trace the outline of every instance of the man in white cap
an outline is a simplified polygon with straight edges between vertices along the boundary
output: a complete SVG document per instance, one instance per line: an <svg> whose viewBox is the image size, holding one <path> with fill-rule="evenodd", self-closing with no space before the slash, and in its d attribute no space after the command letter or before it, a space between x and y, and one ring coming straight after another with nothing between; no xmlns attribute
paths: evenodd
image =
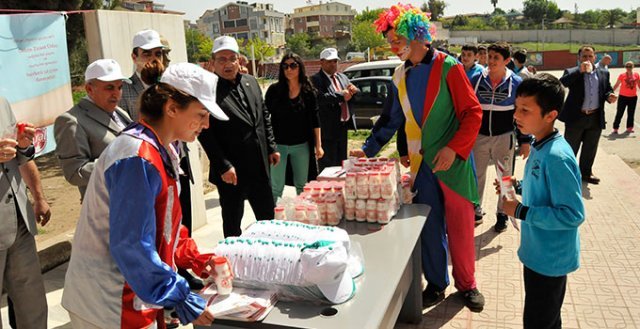
<svg viewBox="0 0 640 329"><path fill-rule="evenodd" d="M269 113L264 105L261 89L253 76L239 73L239 48L235 39L228 36L222 36L214 40L212 52L212 60L215 73L220 77L216 94L217 102L229 119L228 121L222 121L212 117L210 125L215 129L206 129L200 134L199 139L210 161L209 180L218 187L222 212L224 237L239 236L241 232L241 225L244 209L244 201L248 199L257 220L274 219L274 204L270 182L270 165L276 165L280 159L280 154L277 150Z"/></svg>
<svg viewBox="0 0 640 329"><path fill-rule="evenodd" d="M350 128L356 128L355 119L353 112L350 108L349 101L359 90L351 83L346 75L337 71L339 58L336 48L326 48L320 53L321 69L319 72L312 76L312 82L318 91L318 100L322 137L322 143L325 153L321 159L317 159L320 172L326 167L342 165L342 160L347 159L347 130Z"/></svg>
<svg viewBox="0 0 640 329"><path fill-rule="evenodd" d="M117 62L112 59L100 59L90 64L87 68L85 74L85 88L87 95L68 111L56 118L54 126L54 135L57 145L55 151L66 179L70 183L78 187L82 198L84 194L94 167L94 163L110 142L132 121L128 114L117 106L122 94L123 82L130 83L130 80L123 75Z"/></svg>
<svg viewBox="0 0 640 329"><path fill-rule="evenodd" d="M134 36L132 44L132 50L131 57L135 66L135 71L130 78L132 84L123 85L122 99L118 105L129 114L133 121L137 121L139 117L137 102L139 95L148 87L141 79L141 72L145 64L157 58L160 62L164 63L164 46L162 42L160 34L156 30L147 29L137 32Z"/></svg>

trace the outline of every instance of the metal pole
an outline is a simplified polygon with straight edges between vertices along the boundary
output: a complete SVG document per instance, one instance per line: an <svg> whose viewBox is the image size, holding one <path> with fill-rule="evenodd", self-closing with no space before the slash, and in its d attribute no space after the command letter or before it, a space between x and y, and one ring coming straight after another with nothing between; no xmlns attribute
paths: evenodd
<svg viewBox="0 0 640 329"><path fill-rule="evenodd" d="M255 53L254 46L255 45L251 44L252 62L252 71L255 77L259 76L258 75L256 70L255 57Z"/></svg>

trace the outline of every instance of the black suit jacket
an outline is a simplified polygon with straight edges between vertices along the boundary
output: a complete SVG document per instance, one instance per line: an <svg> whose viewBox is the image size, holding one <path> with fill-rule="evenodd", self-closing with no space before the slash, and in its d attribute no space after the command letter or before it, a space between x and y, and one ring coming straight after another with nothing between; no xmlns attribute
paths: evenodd
<svg viewBox="0 0 640 329"><path fill-rule="evenodd" d="M341 131L341 117L342 111L340 103L344 102L344 97L339 93L337 93L331 81L321 69L319 72L312 76L311 80L318 92L318 102L322 136L322 140L330 140L337 139ZM344 88L350 84L348 77L342 73L337 72L336 77ZM354 129L356 127L354 114L350 105L349 110L351 117L350 123Z"/></svg>
<svg viewBox="0 0 640 329"><path fill-rule="evenodd" d="M239 185L261 178L269 178L269 168L268 155L277 151L270 119L270 115L264 104L261 90L255 78L249 75L239 74L236 81L246 97L247 109L231 94L231 90L235 88L234 83L220 78L216 90L216 102L228 117L229 121L222 121L210 116L210 127L202 132L198 138L202 145L210 161L209 181L217 185L222 183L221 175L231 168L235 167Z"/></svg>
<svg viewBox="0 0 640 329"><path fill-rule="evenodd" d="M569 125L578 119L582 116L581 110L584 100L585 95L584 84L584 75L577 66L566 70L560 80L563 85L569 89L569 93L562 110L559 115L558 119ZM610 76L609 72L599 67L596 71L598 82L599 99L598 102L598 112L601 128L605 130L605 123L604 102L613 91L610 81Z"/></svg>

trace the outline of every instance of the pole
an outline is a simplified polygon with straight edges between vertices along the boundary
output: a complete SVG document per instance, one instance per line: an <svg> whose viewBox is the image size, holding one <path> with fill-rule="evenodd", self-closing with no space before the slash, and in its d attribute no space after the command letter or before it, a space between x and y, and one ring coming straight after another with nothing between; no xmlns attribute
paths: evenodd
<svg viewBox="0 0 640 329"><path fill-rule="evenodd" d="M252 62L252 71L255 77L259 76L258 75L256 70L255 57L255 51L254 46L255 45L251 44Z"/></svg>

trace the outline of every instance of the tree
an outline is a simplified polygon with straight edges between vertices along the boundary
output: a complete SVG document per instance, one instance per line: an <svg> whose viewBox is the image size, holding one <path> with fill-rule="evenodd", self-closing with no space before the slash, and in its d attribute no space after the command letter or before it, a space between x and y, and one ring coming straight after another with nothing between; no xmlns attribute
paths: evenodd
<svg viewBox="0 0 640 329"><path fill-rule="evenodd" d="M353 28L352 40L351 43L357 51L364 51L368 48L372 49L386 44L386 41L381 33L377 33L374 27L371 23L372 22L364 21L355 24Z"/></svg>
<svg viewBox="0 0 640 329"><path fill-rule="evenodd" d="M368 7L359 14L354 17L354 21L357 23L358 22L372 22L376 20L381 12L385 10L382 8L370 10Z"/></svg>
<svg viewBox="0 0 640 329"><path fill-rule="evenodd" d="M422 7L421 5L421 10L425 12L430 12L431 14L431 20L434 21L438 21L439 18L443 16L445 8L446 8L447 4L442 0L429 0L428 3L423 3Z"/></svg>
<svg viewBox="0 0 640 329"><path fill-rule="evenodd" d="M623 9L617 8L616 9L606 10L602 10L603 17L606 23L609 28L613 28L620 22L625 18L626 14Z"/></svg>
<svg viewBox="0 0 640 329"><path fill-rule="evenodd" d="M275 55L276 52L274 47L268 44L265 40L261 39L256 36L252 39L249 39L244 45L240 47L240 52L246 55L250 59L252 59L252 55L255 55L255 59L260 63L262 63L267 59ZM253 47L253 54L252 51L252 45ZM243 42L238 42L241 44Z"/></svg>
<svg viewBox="0 0 640 329"><path fill-rule="evenodd" d="M493 28L498 30L507 29L508 27L508 22L506 18L503 16L497 15L491 17L489 23Z"/></svg>
<svg viewBox="0 0 640 329"><path fill-rule="evenodd" d="M286 44L289 50L289 51L293 52L297 54L303 58L307 58L309 54L309 51L311 47L311 40L310 36L306 33L295 33L286 38Z"/></svg>
<svg viewBox="0 0 640 329"><path fill-rule="evenodd" d="M494 8L494 12L496 10L497 6L498 0L490 0L490 1Z"/></svg>
<svg viewBox="0 0 640 329"><path fill-rule="evenodd" d="M523 12L524 16L532 20L534 24L540 23L544 19L547 21L551 21L561 17L561 12L557 5L554 1L548 0L524 0L523 4L524 8Z"/></svg>
<svg viewBox="0 0 640 329"><path fill-rule="evenodd" d="M188 61L192 63L202 62L207 61L210 57L211 52L213 44L212 40L207 36L195 29L189 28L185 30L185 40L187 49Z"/></svg>
<svg viewBox="0 0 640 329"><path fill-rule="evenodd" d="M456 15L453 19L452 23L450 24L453 26L464 26L468 24L469 22L468 18L466 16L460 15Z"/></svg>
<svg viewBox="0 0 640 329"><path fill-rule="evenodd" d="M506 13L503 9L499 8L494 8L494 10L492 14L492 16L501 15L505 15Z"/></svg>

